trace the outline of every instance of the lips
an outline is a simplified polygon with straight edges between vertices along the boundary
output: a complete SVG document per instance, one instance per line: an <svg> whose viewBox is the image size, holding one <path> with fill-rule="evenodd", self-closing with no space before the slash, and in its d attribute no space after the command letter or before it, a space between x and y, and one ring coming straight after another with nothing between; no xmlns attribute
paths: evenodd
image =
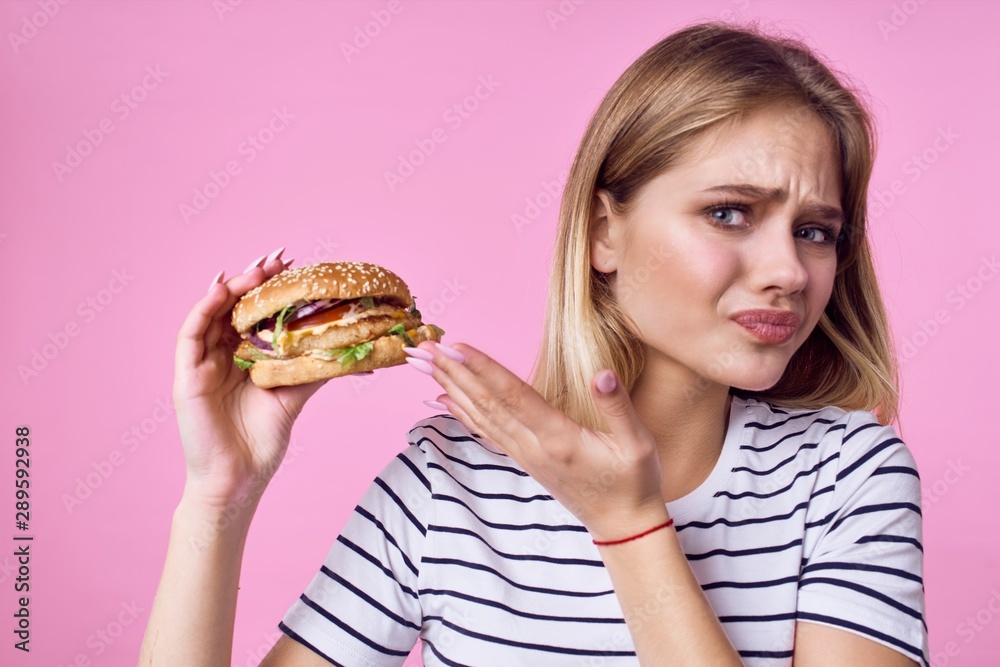
<svg viewBox="0 0 1000 667"><path fill-rule="evenodd" d="M732 319L757 338L763 342L775 344L783 343L792 338L800 323L800 317L792 311L773 309L756 309L741 311L732 316Z"/></svg>

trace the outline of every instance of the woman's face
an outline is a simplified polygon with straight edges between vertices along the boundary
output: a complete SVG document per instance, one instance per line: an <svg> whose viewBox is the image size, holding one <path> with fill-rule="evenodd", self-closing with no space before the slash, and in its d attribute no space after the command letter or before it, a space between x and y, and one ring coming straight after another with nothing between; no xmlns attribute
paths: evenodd
<svg viewBox="0 0 1000 667"><path fill-rule="evenodd" d="M607 194L599 190L591 248L591 265L609 275L621 307L634 321L646 346L646 369L673 381L700 382L700 378L748 390L765 390L778 382L791 357L813 330L830 298L837 264L835 240L842 228L838 153L830 133L817 115L799 106L777 106L749 114L736 126L714 128L696 142L681 161L644 186L631 214L622 219L609 211ZM762 340L732 318L736 313L752 309L775 309L794 312L801 322L784 341L772 337L789 330L758 325L758 331L770 330L771 340Z"/></svg>

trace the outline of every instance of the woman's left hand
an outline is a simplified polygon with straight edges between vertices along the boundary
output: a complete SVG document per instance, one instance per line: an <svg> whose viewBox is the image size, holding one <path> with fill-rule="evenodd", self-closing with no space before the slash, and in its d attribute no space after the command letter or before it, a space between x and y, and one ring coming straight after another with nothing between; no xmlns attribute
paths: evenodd
<svg viewBox="0 0 1000 667"><path fill-rule="evenodd" d="M597 540L625 538L668 517L662 497L660 461L654 437L638 417L629 396L610 370L603 370L590 380L590 391L611 430L610 434L586 428L549 404L535 389L481 351L460 342L446 349L460 354L449 356L432 341L424 341L417 347L432 354L431 374L447 393L436 398L467 428L509 456L575 516ZM615 386L608 394L601 391L610 378Z"/></svg>

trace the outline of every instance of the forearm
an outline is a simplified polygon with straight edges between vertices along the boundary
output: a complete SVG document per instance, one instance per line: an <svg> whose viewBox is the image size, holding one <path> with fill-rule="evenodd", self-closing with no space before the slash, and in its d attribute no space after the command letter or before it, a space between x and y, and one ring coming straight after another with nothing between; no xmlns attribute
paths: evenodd
<svg viewBox="0 0 1000 667"><path fill-rule="evenodd" d="M251 519L256 508L256 502L240 507L234 503L227 516L223 509L208 508L184 497L174 512L165 564L140 652L139 667L184 665L188 667L230 665L231 659L237 594L242 558Z"/></svg>
<svg viewBox="0 0 1000 667"><path fill-rule="evenodd" d="M669 526L634 540L618 544L598 547L611 579L636 649L639 662L644 667L704 666L709 667L742 666L743 662L729 640L695 577L685 556L673 526ZM652 521L648 525L657 525L663 521ZM664 513L662 518L665 522L669 517Z"/></svg>

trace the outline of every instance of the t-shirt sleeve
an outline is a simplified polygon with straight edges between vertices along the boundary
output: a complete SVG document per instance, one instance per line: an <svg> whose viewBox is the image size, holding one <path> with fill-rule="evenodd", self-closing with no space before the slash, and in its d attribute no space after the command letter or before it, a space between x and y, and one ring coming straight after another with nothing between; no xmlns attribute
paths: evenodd
<svg viewBox="0 0 1000 667"><path fill-rule="evenodd" d="M913 456L892 427L879 424L870 412L854 411L847 414L834 489L822 533L803 564L799 585L797 619L819 623L852 632L900 651L924 667L928 667L928 641L924 602L922 527L920 479Z"/></svg>
<svg viewBox="0 0 1000 667"><path fill-rule="evenodd" d="M291 606L279 624L280 630L336 665L383 667L402 664L413 647L419 634L422 615L418 597L418 575L431 506L431 493L424 452L416 445L411 444L384 467L364 493L327 555L323 564L303 593Z"/></svg>

